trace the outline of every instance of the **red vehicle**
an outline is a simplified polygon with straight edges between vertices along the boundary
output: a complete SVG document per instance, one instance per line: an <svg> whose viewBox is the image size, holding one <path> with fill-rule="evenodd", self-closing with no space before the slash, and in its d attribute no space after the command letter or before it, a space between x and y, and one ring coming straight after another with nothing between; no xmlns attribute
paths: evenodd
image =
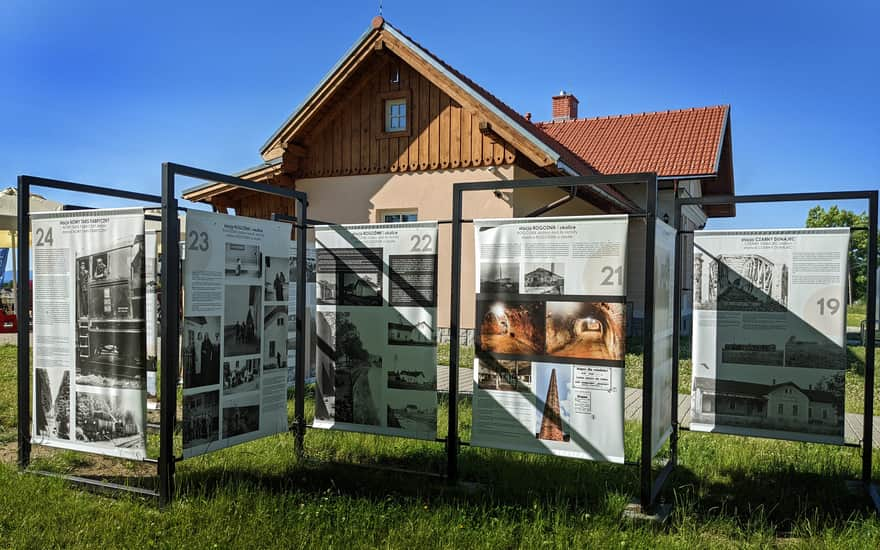
<svg viewBox="0 0 880 550"><path fill-rule="evenodd" d="M0 333L16 333L18 329L16 314L9 312L4 308L0 307Z"/></svg>

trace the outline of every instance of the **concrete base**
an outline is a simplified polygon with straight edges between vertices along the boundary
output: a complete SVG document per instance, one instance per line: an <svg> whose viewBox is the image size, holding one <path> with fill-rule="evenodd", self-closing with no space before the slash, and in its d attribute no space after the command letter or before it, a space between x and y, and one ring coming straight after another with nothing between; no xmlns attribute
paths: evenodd
<svg viewBox="0 0 880 550"><path fill-rule="evenodd" d="M624 510L622 518L633 521L644 521L662 524L666 522L671 515L673 508L672 503L660 503L656 504L653 511L649 513L643 510L641 504L637 501L631 501Z"/></svg>

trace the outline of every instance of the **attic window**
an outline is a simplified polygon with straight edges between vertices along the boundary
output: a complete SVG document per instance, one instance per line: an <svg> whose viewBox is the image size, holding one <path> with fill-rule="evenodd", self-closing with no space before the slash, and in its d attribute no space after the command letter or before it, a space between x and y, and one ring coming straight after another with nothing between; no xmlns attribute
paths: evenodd
<svg viewBox="0 0 880 550"><path fill-rule="evenodd" d="M377 139L401 137L410 135L412 124L412 113L411 92L407 89L403 89L379 93L377 97L378 108L381 118L374 135Z"/></svg>
<svg viewBox="0 0 880 550"><path fill-rule="evenodd" d="M385 132L397 132L406 131L407 127L407 103L406 98L385 99Z"/></svg>

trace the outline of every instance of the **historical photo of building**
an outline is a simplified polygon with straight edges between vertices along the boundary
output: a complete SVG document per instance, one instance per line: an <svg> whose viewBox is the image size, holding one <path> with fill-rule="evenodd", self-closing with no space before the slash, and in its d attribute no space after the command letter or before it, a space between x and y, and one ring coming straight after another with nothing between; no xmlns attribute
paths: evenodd
<svg viewBox="0 0 880 550"><path fill-rule="evenodd" d="M503 294L518 294L520 290L519 283L520 268L518 263L488 262L484 262L480 264L480 293Z"/></svg>
<svg viewBox="0 0 880 550"><path fill-rule="evenodd" d="M260 410L259 404L236 406L224 406L222 410L222 422L223 426L222 437L227 438L252 432L259 430Z"/></svg>
<svg viewBox="0 0 880 550"><path fill-rule="evenodd" d="M260 353L262 309L261 308L262 288L258 286L227 285L225 289L224 344L224 356L252 355Z"/></svg>
<svg viewBox="0 0 880 550"><path fill-rule="evenodd" d="M219 390L205 392L183 396L183 448L189 448L204 445L218 440L220 423Z"/></svg>
<svg viewBox="0 0 880 550"><path fill-rule="evenodd" d="M524 264L524 287L523 292L527 294L543 294L560 295L564 294L564 276L565 264L551 261L547 262L532 263L528 262Z"/></svg>
<svg viewBox="0 0 880 550"><path fill-rule="evenodd" d="M287 315L287 305L282 306L267 306L264 319L264 339L265 341L263 359L263 371L268 370L287 367L287 351L286 346L288 338Z"/></svg>
<svg viewBox="0 0 880 550"><path fill-rule="evenodd" d="M412 323L398 313L398 317L395 321L387 322L388 344L392 345L423 346L432 346L436 345L433 328L428 321L422 320Z"/></svg>
<svg viewBox="0 0 880 550"><path fill-rule="evenodd" d="M228 283L233 281L237 284L263 284L262 256L260 246L255 244L240 244L227 242L225 248L225 273Z"/></svg>
<svg viewBox="0 0 880 550"><path fill-rule="evenodd" d="M287 302L289 298L289 258L283 258L266 256L264 259L265 267L264 297L266 302Z"/></svg>
<svg viewBox="0 0 880 550"><path fill-rule="evenodd" d="M223 391L224 395L229 394L246 392L259 389L260 385L260 370L259 359L230 359L223 362Z"/></svg>
<svg viewBox="0 0 880 550"><path fill-rule="evenodd" d="M381 272L363 272L343 272L336 274L340 278L341 286L341 293L338 300L341 305L381 306L383 301L382 292L382 277Z"/></svg>
<svg viewBox="0 0 880 550"><path fill-rule="evenodd" d="M781 375L764 383L745 382L734 380L695 377L693 381L692 404L693 423L715 424L810 434L838 435L843 433L844 411L844 371L828 372L816 378L812 383L796 382L793 377L803 377L802 372L785 377L781 376L785 369L774 369Z"/></svg>
<svg viewBox="0 0 880 550"><path fill-rule="evenodd" d="M393 389L409 390L432 391L436 391L436 370L425 372L415 369L411 370L401 369L396 370L389 370L387 376L387 387Z"/></svg>
<svg viewBox="0 0 880 550"><path fill-rule="evenodd" d="M543 302L521 302L513 300L498 301L494 300L477 300L477 318L479 322L479 337L477 341L481 351L505 354L524 355L542 354L545 346L545 307Z"/></svg>
<svg viewBox="0 0 880 550"><path fill-rule="evenodd" d="M337 277L336 273L318 273L316 276L316 296L318 305L336 305L338 300L338 294Z"/></svg>
<svg viewBox="0 0 880 550"><path fill-rule="evenodd" d="M191 388L218 384L220 377L220 328L221 320L219 316L192 316L184 318L181 354L184 377L184 387Z"/></svg>
<svg viewBox="0 0 880 550"><path fill-rule="evenodd" d="M91 386L136 389L146 388L145 267L144 235L131 235L121 244L89 254L79 255L75 259L76 283L76 383Z"/></svg>
<svg viewBox="0 0 880 550"><path fill-rule="evenodd" d="M540 440L568 442L570 438L570 419L571 367L552 364L535 363L533 366L535 370L535 393L537 397L536 406L536 437Z"/></svg>
<svg viewBox="0 0 880 550"><path fill-rule="evenodd" d="M478 377L477 384L479 389L495 391L506 391L529 392L531 387L532 379L532 364L528 361L507 360L499 359L488 356L481 356L478 362Z"/></svg>
<svg viewBox="0 0 880 550"><path fill-rule="evenodd" d="M399 428L406 431L431 433L436 430L437 420L437 413L436 394L432 392L410 392L389 390L386 395L386 419L388 428Z"/></svg>
<svg viewBox="0 0 880 550"><path fill-rule="evenodd" d="M35 399L36 403L34 423L35 435L58 439L71 439L70 435L70 370L62 368L35 368Z"/></svg>
<svg viewBox="0 0 880 550"><path fill-rule="evenodd" d="M697 247L694 252L694 288L693 293L694 307L698 309L728 311L751 311L782 312L787 310L789 291L789 266L782 262L774 262L760 254L724 254L714 257Z"/></svg>
<svg viewBox="0 0 880 550"><path fill-rule="evenodd" d="M625 304L612 302L546 302L546 351L548 355L572 358L623 361L625 352Z"/></svg>
<svg viewBox="0 0 880 550"><path fill-rule="evenodd" d="M316 257L307 253L306 262L306 281L313 283L316 281ZM298 277L298 267L296 255L291 255L288 260L289 271L288 274L288 281L297 281Z"/></svg>
<svg viewBox="0 0 880 550"><path fill-rule="evenodd" d="M139 391L120 391L111 394L77 391L75 395L75 418L76 440L110 448L124 448L128 449L143 448L145 444L143 429L145 425L143 393Z"/></svg>

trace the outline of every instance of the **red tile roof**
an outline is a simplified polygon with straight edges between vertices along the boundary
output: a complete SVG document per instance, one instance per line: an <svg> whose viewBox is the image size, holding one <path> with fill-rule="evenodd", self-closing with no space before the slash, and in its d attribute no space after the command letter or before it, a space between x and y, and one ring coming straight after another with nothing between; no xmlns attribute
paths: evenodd
<svg viewBox="0 0 880 550"><path fill-rule="evenodd" d="M716 106L670 111L580 119L557 122L539 122L534 125L601 173L608 174L646 172L655 172L660 176L711 175L718 171L717 161L730 106Z"/></svg>

